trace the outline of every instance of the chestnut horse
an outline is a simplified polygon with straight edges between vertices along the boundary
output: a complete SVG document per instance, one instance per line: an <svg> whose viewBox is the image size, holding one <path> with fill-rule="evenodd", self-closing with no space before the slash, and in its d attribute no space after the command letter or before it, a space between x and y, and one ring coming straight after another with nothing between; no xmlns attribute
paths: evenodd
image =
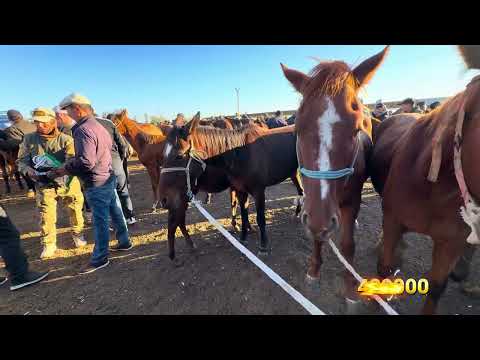
<svg viewBox="0 0 480 360"><path fill-rule="evenodd" d="M9 180L11 176L14 176L20 189L23 190L24 186L21 180L22 176L26 183L29 190L35 191L35 187L33 181L28 177L21 174L18 170L16 163L17 158L18 154L18 147L14 150L10 151L0 151L0 168L2 171L6 189L6 193L11 193L11 188Z"/></svg>
<svg viewBox="0 0 480 360"><path fill-rule="evenodd" d="M159 200L158 188L160 172L160 168L163 158L163 151L166 135L160 128L150 124L138 124L133 120L128 118L127 110L123 110L118 114L112 114L111 119L117 128L121 135L127 139L137 153L140 161L146 168L150 178L154 199L152 206L152 211L156 211ZM147 128L151 133L144 132Z"/></svg>
<svg viewBox="0 0 480 360"><path fill-rule="evenodd" d="M247 206L245 206L249 194L253 196L257 211L257 221L261 237L259 255L267 255L270 250L270 244L266 235L265 210L265 188L280 183L290 176L300 197L304 193L298 177L295 145L294 126L273 130L266 130L254 125L249 125L243 128L234 130L223 130L199 126L199 113L191 122L182 128L175 128L168 134L162 171L160 182L165 205L169 210L169 227L168 234L170 253L170 259L174 257L174 239L176 226L182 226L179 219L183 218L188 205L189 195L200 187L211 188L216 192L221 191L231 185L238 193L242 220L241 241L246 244L249 227ZM300 205L297 205L297 215L300 211ZM185 236L185 230L181 228Z"/></svg>
<svg viewBox="0 0 480 360"><path fill-rule="evenodd" d="M321 253L322 244L333 234L340 230L341 253L349 263L353 262L355 248L354 237L355 222L360 208L362 187L368 177L367 168L367 159L373 148L371 137L371 119L364 116L363 108L357 96L359 90L369 81L387 53L387 47L382 52L364 61L352 70L346 63L339 61L319 63L309 75L289 68L281 64L285 76L293 86L303 97L302 101L296 115L297 152L299 165L303 178L305 193L301 218L308 236L313 242L313 252L307 274L307 281L316 283L319 279L322 260ZM345 271L345 292L347 307L358 300L356 281L350 273Z"/></svg>
<svg viewBox="0 0 480 360"><path fill-rule="evenodd" d="M396 265L395 250L404 233L411 231L430 236L433 242L432 267L427 276L429 283L429 288L422 314L435 314L439 299L457 262L466 249L468 243L478 244L480 185L480 156L478 149L480 142L480 76L476 76L464 91L449 99L445 103L428 114L417 116L407 114L394 116L383 122L376 131L374 152L369 164L373 185L382 198L383 214L383 255L379 258L378 267L379 274L384 277L390 276ZM480 69L480 46L459 46L461 55L469 68Z"/></svg>

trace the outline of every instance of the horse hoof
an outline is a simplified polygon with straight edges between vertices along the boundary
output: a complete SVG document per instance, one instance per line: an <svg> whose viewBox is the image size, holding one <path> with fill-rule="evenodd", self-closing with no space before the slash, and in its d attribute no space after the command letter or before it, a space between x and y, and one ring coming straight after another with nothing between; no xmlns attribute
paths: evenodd
<svg viewBox="0 0 480 360"><path fill-rule="evenodd" d="M172 261L172 265L176 268L182 267L184 265L184 261L179 260L178 258L174 258Z"/></svg>
<svg viewBox="0 0 480 360"><path fill-rule="evenodd" d="M318 285L320 283L320 279L321 278L312 276L307 273L305 279L306 283L311 286L314 285Z"/></svg>
<svg viewBox="0 0 480 360"><path fill-rule="evenodd" d="M257 254L257 257L262 258L267 258L269 256L269 252L266 250L259 250Z"/></svg>
<svg viewBox="0 0 480 360"><path fill-rule="evenodd" d="M357 315L361 313L363 304L362 303L362 302L358 300L354 300L347 298L345 298L345 314L348 315Z"/></svg>

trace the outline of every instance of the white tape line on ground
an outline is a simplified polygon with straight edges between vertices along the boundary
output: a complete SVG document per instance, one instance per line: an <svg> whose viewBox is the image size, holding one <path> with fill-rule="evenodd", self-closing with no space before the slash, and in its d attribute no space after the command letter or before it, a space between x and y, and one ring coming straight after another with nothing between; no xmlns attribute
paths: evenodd
<svg viewBox="0 0 480 360"><path fill-rule="evenodd" d="M363 279L346 260L341 254L340 252L334 243L331 239L329 239L329 243L332 249L342 263L356 279L358 281L361 283ZM389 315L398 315L398 313L387 303L380 297L378 295L374 295L373 297L384 309Z"/></svg>
<svg viewBox="0 0 480 360"><path fill-rule="evenodd" d="M217 230L221 232L232 244L234 246L245 255L258 267L271 279L284 290L296 301L312 315L325 315L325 313L323 312L296 290L285 281L283 279L245 247L236 239L202 207L198 200L193 199L192 202L197 208Z"/></svg>

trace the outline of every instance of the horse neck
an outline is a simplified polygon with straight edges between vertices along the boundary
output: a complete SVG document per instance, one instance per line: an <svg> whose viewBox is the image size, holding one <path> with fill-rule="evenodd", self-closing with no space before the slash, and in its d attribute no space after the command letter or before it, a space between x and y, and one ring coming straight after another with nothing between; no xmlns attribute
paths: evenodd
<svg viewBox="0 0 480 360"><path fill-rule="evenodd" d="M229 151L246 145L254 134L250 129L244 130L227 130L215 128L211 128L203 127L203 129L195 133L192 139L194 149L199 150L201 154L198 154L204 158L211 158L220 155Z"/></svg>
<svg viewBox="0 0 480 360"><path fill-rule="evenodd" d="M123 121L124 127L125 125L126 131L125 136L135 150L138 154L142 153L145 145L143 142L139 141L139 135L141 131L137 124L132 121L133 120L128 119L124 119Z"/></svg>

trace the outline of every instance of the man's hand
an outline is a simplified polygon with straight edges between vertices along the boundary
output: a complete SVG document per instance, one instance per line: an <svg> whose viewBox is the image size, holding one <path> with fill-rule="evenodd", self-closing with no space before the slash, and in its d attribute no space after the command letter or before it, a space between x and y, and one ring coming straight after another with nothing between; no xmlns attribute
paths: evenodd
<svg viewBox="0 0 480 360"><path fill-rule="evenodd" d="M64 176L68 173L66 171L63 167L53 170L49 171L46 176L50 179L53 179Z"/></svg>
<svg viewBox="0 0 480 360"><path fill-rule="evenodd" d="M26 175L31 179L34 181L38 181L38 177L35 170L32 168L28 168L26 172Z"/></svg>

